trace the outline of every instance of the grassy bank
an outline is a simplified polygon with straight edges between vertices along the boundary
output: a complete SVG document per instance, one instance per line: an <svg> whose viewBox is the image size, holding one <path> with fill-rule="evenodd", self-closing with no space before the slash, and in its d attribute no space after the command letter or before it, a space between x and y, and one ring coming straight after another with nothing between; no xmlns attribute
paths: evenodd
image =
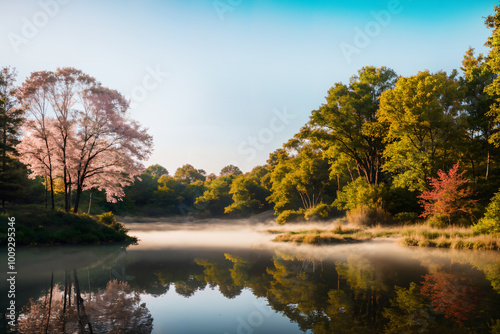
<svg viewBox="0 0 500 334"><path fill-rule="evenodd" d="M433 247L463 249L500 250L500 235L496 234L474 234L470 228L458 227L435 228L425 224L416 224L414 225L384 227L380 226L372 227L356 227L339 225L333 228L327 229L315 229L311 230L303 229L298 229L294 231L288 231L276 229L266 231L270 233L279 234L272 240L279 242L290 242L308 244L331 244L361 242L381 238L393 238L402 244L408 246Z"/></svg>
<svg viewBox="0 0 500 334"><path fill-rule="evenodd" d="M136 237L131 237L126 234L127 231L124 226L118 223L111 224L99 221L98 217L68 213L61 211L54 211L40 207L31 206L27 207L19 207L11 210L5 215L0 215L0 243L5 245L7 241L8 223L8 217L15 217L15 238L16 246L23 245L28 245L32 246L41 245L72 244L97 244L115 242L128 242L132 243L137 241Z"/></svg>

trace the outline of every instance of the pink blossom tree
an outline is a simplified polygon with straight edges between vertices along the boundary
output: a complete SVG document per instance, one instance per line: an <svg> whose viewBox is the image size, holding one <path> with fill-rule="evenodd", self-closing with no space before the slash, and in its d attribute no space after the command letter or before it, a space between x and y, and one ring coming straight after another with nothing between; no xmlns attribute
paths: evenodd
<svg viewBox="0 0 500 334"><path fill-rule="evenodd" d="M132 183L135 176L141 173L143 169L142 161L147 159L152 149L152 137L135 121L130 119L127 114L129 104L121 94L103 86L93 78L74 68L61 68L54 72L34 72L19 89L19 97L24 107L33 117L26 127L25 143L21 146L24 162L30 165L35 175L46 176L48 172L52 184L53 177L60 177L64 180L65 208L69 212L71 205L72 186L76 186L76 197L73 211L77 213L81 194L85 190L95 188L106 192L107 200L113 202L124 196L123 187Z"/></svg>

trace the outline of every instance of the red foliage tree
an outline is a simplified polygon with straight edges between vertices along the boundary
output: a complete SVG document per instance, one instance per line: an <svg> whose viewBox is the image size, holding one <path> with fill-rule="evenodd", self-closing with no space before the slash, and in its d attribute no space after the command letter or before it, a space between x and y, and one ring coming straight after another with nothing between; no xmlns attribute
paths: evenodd
<svg viewBox="0 0 500 334"><path fill-rule="evenodd" d="M459 164L457 163L447 173L441 170L438 171L438 178L430 178L430 184L433 189L424 191L419 197L420 199L419 203L425 209L421 217L440 215L446 216L451 224L451 217L457 213L472 214L471 205L477 201L470 198L473 193L471 189L465 185L470 181L462 176L465 172L458 173Z"/></svg>

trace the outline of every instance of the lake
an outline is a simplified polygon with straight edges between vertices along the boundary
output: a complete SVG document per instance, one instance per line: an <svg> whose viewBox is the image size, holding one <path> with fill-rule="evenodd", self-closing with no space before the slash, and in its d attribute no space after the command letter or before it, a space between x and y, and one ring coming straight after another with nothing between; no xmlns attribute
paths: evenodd
<svg viewBox="0 0 500 334"><path fill-rule="evenodd" d="M212 221L197 222L129 223L130 234L140 238L138 245L122 246L118 245L26 248L17 250L16 303L20 333L63 333L88 332L89 323L94 333L278 333L500 333L500 257L499 252L413 248L403 247L390 239L345 245L317 246L274 243L270 241L274 236L265 232L266 224L251 225L248 221ZM7 286L5 278L1 283L2 329L6 332ZM1 256L2 263L8 263L5 251Z"/></svg>

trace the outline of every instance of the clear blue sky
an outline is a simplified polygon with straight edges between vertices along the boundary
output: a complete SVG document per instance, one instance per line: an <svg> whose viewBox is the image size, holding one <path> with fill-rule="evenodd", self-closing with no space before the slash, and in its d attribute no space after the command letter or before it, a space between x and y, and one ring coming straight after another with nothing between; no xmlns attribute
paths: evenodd
<svg viewBox="0 0 500 334"><path fill-rule="evenodd" d="M50 0L32 1L0 0L0 66L14 65L19 73L19 83L33 71L50 70L65 66L78 68L95 77L105 85L131 97L134 107L130 114L149 129L154 138L155 150L147 165L158 163L165 166L172 175L176 168L187 163L217 174L228 163L237 164L244 172L265 162L269 154L294 135L307 120L311 111L322 104L327 91L335 82L346 81L362 67L368 65L392 67L399 75L412 75L425 68L431 71L459 69L463 56L469 45L482 52L488 51L482 46L491 32L485 28L483 17L493 13L493 7L498 1L470 1L390 0L386 1L258 0L173 0L169 1L137 0Z"/></svg>

